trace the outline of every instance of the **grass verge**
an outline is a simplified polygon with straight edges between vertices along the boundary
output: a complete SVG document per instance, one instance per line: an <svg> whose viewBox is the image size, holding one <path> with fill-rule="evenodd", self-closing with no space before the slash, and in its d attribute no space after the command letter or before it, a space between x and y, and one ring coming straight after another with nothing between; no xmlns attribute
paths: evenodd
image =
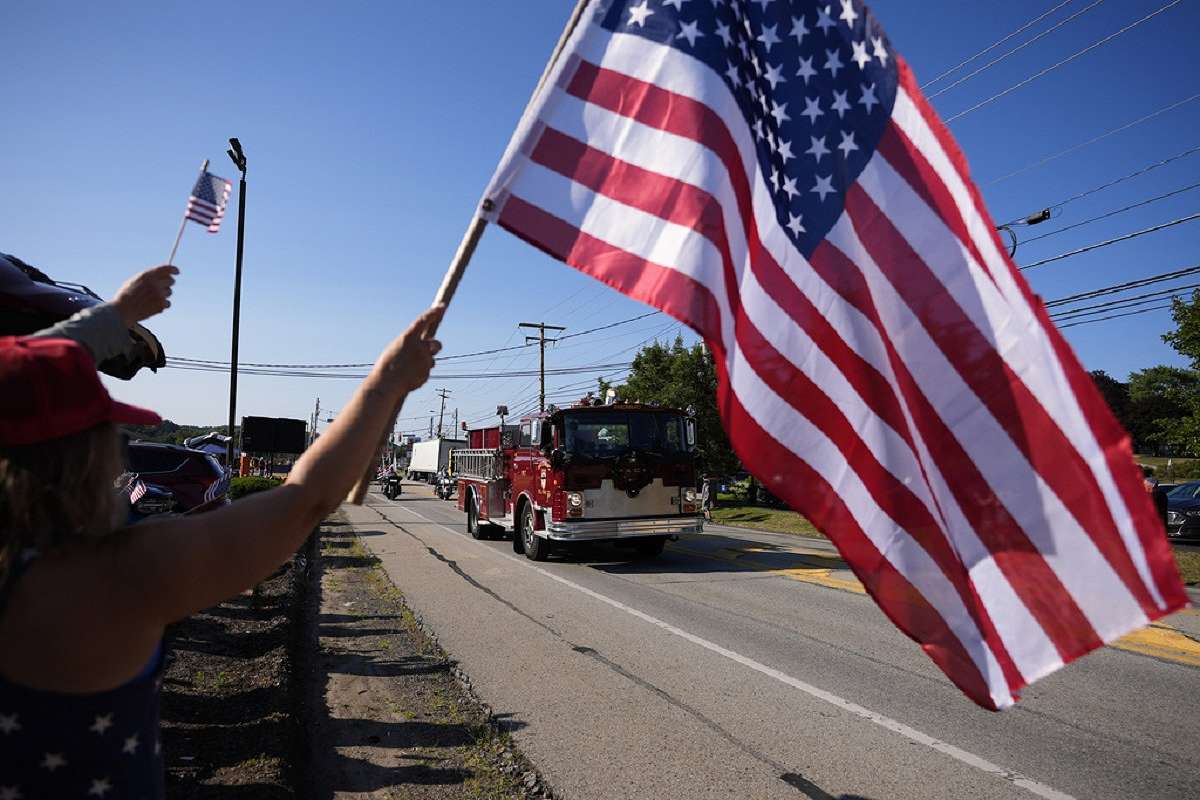
<svg viewBox="0 0 1200 800"><path fill-rule="evenodd" d="M790 510L748 506L729 505L716 507L712 512L712 522L717 524L761 530L787 533L822 539L826 538L803 516Z"/></svg>
<svg viewBox="0 0 1200 800"><path fill-rule="evenodd" d="M1188 585L1195 585L1200 584L1200 552L1196 551L1182 550L1175 547L1174 554L1184 583Z"/></svg>

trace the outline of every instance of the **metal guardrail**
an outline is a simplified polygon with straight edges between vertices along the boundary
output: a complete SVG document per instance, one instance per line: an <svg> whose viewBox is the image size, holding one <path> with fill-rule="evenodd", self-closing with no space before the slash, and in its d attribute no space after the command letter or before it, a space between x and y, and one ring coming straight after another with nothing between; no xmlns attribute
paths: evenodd
<svg viewBox="0 0 1200 800"><path fill-rule="evenodd" d="M499 450L485 449L459 449L451 452L451 467L453 475L457 477L472 478L482 480L495 480L503 477L503 468L502 455Z"/></svg>

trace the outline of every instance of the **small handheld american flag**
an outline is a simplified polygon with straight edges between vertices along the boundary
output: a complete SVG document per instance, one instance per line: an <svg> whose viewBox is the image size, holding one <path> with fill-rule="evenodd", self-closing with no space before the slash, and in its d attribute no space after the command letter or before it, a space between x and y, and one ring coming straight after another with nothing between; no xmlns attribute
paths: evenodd
<svg viewBox="0 0 1200 800"><path fill-rule="evenodd" d="M232 185L231 181L202 170L189 197L185 218L205 226L210 233L217 233L219 229L231 191Z"/></svg>

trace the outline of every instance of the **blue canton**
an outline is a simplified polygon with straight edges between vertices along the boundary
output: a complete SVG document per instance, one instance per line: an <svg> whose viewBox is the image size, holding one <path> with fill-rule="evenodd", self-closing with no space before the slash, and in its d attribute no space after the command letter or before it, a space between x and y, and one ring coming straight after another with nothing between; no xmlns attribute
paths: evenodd
<svg viewBox="0 0 1200 800"><path fill-rule="evenodd" d="M206 172L198 178L191 196L215 207L221 207L225 188L225 180Z"/></svg>
<svg viewBox="0 0 1200 800"><path fill-rule="evenodd" d="M778 221L804 255L810 256L841 214L846 190L857 178L875 150L889 120L897 91L898 73L893 52L884 32L862 3L851 0L830 3L795 0L614 0L600 4L597 22L607 30L646 38L694 56L722 77L734 95L755 140L759 169L773 193Z"/></svg>

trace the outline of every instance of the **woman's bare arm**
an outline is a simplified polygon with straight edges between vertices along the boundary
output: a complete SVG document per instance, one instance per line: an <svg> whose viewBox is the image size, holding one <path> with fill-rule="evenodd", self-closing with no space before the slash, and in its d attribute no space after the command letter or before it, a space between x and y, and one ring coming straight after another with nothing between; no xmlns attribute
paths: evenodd
<svg viewBox="0 0 1200 800"><path fill-rule="evenodd" d="M212 605L258 583L286 560L328 514L337 508L374 458L378 444L406 395L426 382L439 344L431 338L445 309L441 305L424 313L384 353L333 424L296 463L283 487L247 497L212 513L139 524L114 537L112 548L114 590L129 604L130 612L152 623L167 623Z"/></svg>

